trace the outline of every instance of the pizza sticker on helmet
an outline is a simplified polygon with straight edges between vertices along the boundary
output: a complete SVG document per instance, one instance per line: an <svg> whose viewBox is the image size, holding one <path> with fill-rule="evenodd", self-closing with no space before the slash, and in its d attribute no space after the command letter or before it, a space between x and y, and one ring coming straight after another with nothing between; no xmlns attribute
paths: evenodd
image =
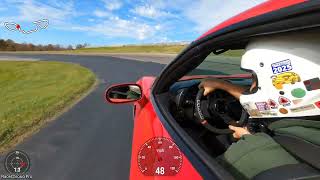
<svg viewBox="0 0 320 180"><path fill-rule="evenodd" d="M280 108L279 111L281 114L288 114L288 110L284 108Z"/></svg>

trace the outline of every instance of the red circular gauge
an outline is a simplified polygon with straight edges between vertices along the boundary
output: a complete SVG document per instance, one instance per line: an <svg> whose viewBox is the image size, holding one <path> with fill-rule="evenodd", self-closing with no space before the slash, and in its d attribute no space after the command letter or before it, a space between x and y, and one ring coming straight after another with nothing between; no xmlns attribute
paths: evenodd
<svg viewBox="0 0 320 180"><path fill-rule="evenodd" d="M167 138L161 137L157 137L149 140L141 147L138 156L138 164L141 171L144 175L149 176L172 176L176 175L179 171L182 165L183 157L180 151L175 143L171 140Z"/></svg>

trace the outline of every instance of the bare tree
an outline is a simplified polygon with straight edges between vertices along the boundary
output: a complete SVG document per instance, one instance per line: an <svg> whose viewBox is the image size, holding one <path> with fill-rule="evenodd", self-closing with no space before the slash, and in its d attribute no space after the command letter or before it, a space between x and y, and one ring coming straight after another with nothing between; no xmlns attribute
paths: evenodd
<svg viewBox="0 0 320 180"><path fill-rule="evenodd" d="M10 39L4 40L5 39L0 39L0 51L48 51L63 50L67 49L58 44L54 45L50 44L46 45L35 45L31 43L17 43ZM72 46L71 45L67 47L70 48L70 46L72 50ZM84 45L81 45L81 49L83 46Z"/></svg>
<svg viewBox="0 0 320 180"><path fill-rule="evenodd" d="M73 46L72 45L68 45L67 49L69 50L73 50Z"/></svg>

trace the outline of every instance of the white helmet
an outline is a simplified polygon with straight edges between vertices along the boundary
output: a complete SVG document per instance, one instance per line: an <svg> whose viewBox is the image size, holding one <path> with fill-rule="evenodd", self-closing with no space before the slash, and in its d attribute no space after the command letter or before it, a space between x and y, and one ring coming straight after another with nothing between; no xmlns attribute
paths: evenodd
<svg viewBox="0 0 320 180"><path fill-rule="evenodd" d="M253 72L257 79L257 86L256 91L245 95L240 95L240 102L250 115L253 118L291 117L312 116L320 115L320 33L310 33L293 33L282 35L274 35L256 39L250 42L246 49L245 53L242 57L241 64L241 68Z"/></svg>

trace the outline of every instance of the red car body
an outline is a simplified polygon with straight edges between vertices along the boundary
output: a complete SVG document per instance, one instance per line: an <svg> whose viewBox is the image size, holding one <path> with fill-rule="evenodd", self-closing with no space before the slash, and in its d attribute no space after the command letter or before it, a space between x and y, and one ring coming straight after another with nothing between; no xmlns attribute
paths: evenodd
<svg viewBox="0 0 320 180"><path fill-rule="evenodd" d="M179 173L174 176L147 176L143 175L139 169L137 155L141 146L150 139L154 137L164 137L171 138L171 136L166 129L160 120L150 99L153 84L156 78L154 77L142 77L139 81L135 82L141 87L143 95L139 101L134 102L135 111L134 116L134 125L132 147L131 160L130 179L134 180L151 179L179 179L183 180L188 179L196 180L198 179L202 179L202 175L198 172L194 166L184 154L183 157L183 163ZM255 17L271 12L284 8L305 2L307 0L270 0L246 11L228 20L213 28L207 32L197 39L198 42L217 32L238 23L249 19ZM236 77L243 78L250 78L249 75L241 75L225 76L214 76L221 78L232 78ZM208 77L206 76L189 76L181 79L183 80L194 79Z"/></svg>

